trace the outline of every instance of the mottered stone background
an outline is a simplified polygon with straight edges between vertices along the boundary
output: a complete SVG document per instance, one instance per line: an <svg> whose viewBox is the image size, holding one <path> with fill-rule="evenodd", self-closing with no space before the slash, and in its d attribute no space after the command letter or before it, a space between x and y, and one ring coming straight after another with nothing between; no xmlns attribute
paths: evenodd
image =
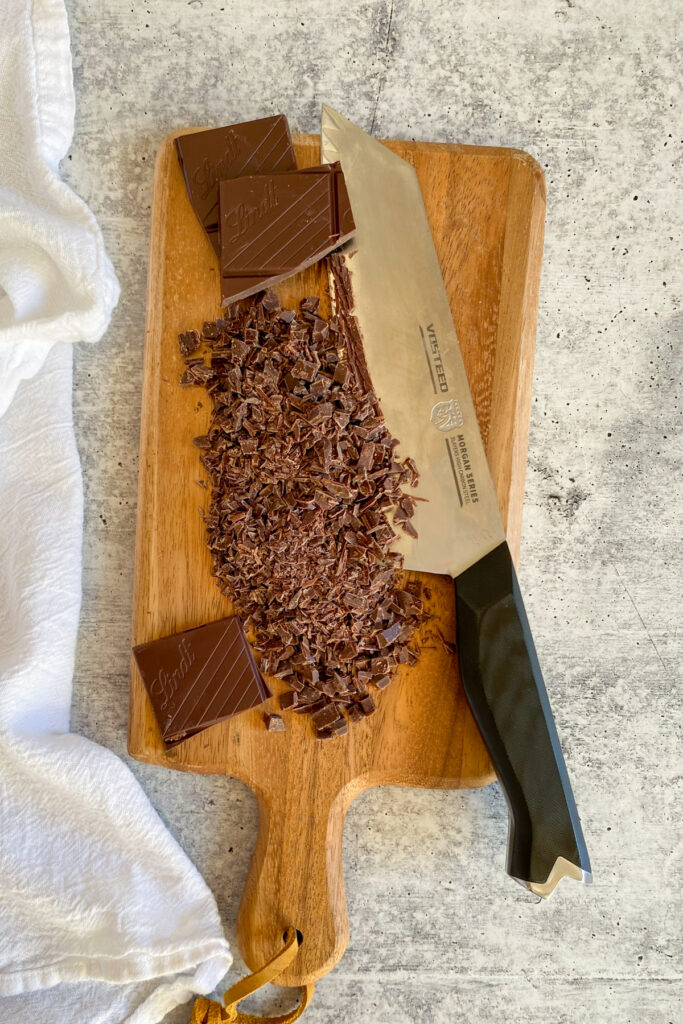
<svg viewBox="0 0 683 1024"><path fill-rule="evenodd" d="M592 889L564 882L549 903L536 902L504 875L507 812L499 786L459 793L375 788L352 805L344 832L344 860L352 939L343 961L320 985L306 1019L312 1024L395 1024L412 1021L525 1024L665 1024L682 1020L681 941L681 542L681 173L680 4L574 0L268 0L68 0L78 110L75 139L63 173L99 217L123 291L108 334L97 347L77 347L74 402L86 487L84 594L72 726L125 757L128 674L147 249L154 155L162 136L181 125L228 123L284 110L294 130L317 131L321 99L378 135L520 147L535 155L547 174L548 198L520 577L585 828L596 880ZM233 946L236 911L256 833L257 805L245 786L228 779L185 775L132 763L131 769L215 893ZM257 1004L274 1010L292 1005L292 993L268 994ZM173 1024L188 1020L185 1007L172 1015ZM237 959L230 981L244 969Z"/></svg>

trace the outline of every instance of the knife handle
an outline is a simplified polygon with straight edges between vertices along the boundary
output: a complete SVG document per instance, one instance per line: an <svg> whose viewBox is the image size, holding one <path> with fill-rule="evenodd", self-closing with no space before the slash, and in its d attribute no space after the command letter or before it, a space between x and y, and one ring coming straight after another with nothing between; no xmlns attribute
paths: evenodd
<svg viewBox="0 0 683 1024"><path fill-rule="evenodd" d="M458 650L464 690L502 786L510 813L507 872L540 896L547 896L564 874L590 882L590 864L573 795L508 545L504 542L455 578Z"/></svg>

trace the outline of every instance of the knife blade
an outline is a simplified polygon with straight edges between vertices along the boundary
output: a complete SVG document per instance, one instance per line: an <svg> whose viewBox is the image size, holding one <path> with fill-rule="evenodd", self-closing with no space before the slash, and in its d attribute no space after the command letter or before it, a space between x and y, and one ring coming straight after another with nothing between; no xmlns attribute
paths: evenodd
<svg viewBox="0 0 683 1024"><path fill-rule="evenodd" d="M450 575L455 582L458 651L463 687L505 793L510 815L507 873L539 896L548 896L564 875L589 883L592 877L586 845L505 533L417 175L413 167L331 108L323 104L321 132L323 162L341 161L356 225L355 237L342 250L351 275L354 314L359 326L369 373L390 431L400 440L400 452L415 459L420 472L420 502L413 521L419 537L402 536L395 546L403 553L406 568Z"/></svg>

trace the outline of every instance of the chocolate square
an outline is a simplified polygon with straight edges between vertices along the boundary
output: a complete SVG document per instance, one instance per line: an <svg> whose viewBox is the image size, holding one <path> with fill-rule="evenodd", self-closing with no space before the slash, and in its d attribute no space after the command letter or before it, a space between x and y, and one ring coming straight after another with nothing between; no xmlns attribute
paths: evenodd
<svg viewBox="0 0 683 1024"><path fill-rule="evenodd" d="M272 696L260 673L238 617L234 616L137 646L132 650L159 725L167 749L211 726L257 706Z"/></svg>
<svg viewBox="0 0 683 1024"><path fill-rule="evenodd" d="M244 175L295 170L296 162L287 119L283 114L180 136L176 140L176 148L183 172L188 193L194 209L216 252L220 256L219 225L219 181Z"/></svg>
<svg viewBox="0 0 683 1024"><path fill-rule="evenodd" d="M337 163L285 173L242 177L220 183L220 216L222 301L224 305L272 286L317 262L352 236L355 229L350 203L341 166Z"/></svg>

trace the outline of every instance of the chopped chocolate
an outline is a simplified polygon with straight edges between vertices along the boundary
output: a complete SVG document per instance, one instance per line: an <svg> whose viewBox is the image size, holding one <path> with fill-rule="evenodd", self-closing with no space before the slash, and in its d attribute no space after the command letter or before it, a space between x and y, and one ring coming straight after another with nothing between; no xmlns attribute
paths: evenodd
<svg viewBox="0 0 683 1024"><path fill-rule="evenodd" d="M244 175L252 175L277 171L284 172L296 169L296 162L287 120L283 114L244 123L187 134L176 138L176 149L183 172L190 201L216 252L220 256L219 224L219 182Z"/></svg>
<svg viewBox="0 0 683 1024"><path fill-rule="evenodd" d="M179 335L179 347L182 355L189 356L199 348L201 344L201 338L200 333L196 330L190 330Z"/></svg>
<svg viewBox="0 0 683 1024"><path fill-rule="evenodd" d="M310 714L312 716L318 711L324 708L326 704L325 698L322 696L317 700L312 702L300 703L295 710L298 713Z"/></svg>
<svg viewBox="0 0 683 1024"><path fill-rule="evenodd" d="M389 645L395 641L399 636L402 630L402 623L396 622L382 631L382 636L384 641L384 645Z"/></svg>
<svg viewBox="0 0 683 1024"><path fill-rule="evenodd" d="M209 727L263 703L271 694L260 673L238 617L235 616L136 646L133 653L159 725L165 745L168 749Z"/></svg>
<svg viewBox="0 0 683 1024"><path fill-rule="evenodd" d="M373 697L369 694L362 698L358 703L360 708L364 715L370 715L376 710L376 706Z"/></svg>
<svg viewBox="0 0 683 1024"><path fill-rule="evenodd" d="M320 710L310 715L314 725L319 729L329 727L339 716L336 706L332 703L323 706Z"/></svg>
<svg viewBox="0 0 683 1024"><path fill-rule="evenodd" d="M285 731L285 725L284 721L280 715L273 713L269 713L265 712L263 716L267 731L272 732L280 732Z"/></svg>
<svg viewBox="0 0 683 1024"><path fill-rule="evenodd" d="M344 308L334 321L323 321L316 298L305 299L299 312L283 309L273 291L227 310L224 319L202 330L207 355L186 367L194 384L205 386L214 404L210 422L195 442L211 488L211 505L203 515L217 583L252 631L254 649L263 655L262 672L281 678L290 690L279 698L279 709L309 715L323 739L339 734L345 721L359 721L375 710L374 695L387 686L396 664L408 664L417 657L409 646L424 617L419 582L403 582L402 557L390 548L394 537L389 518L397 511L409 522L415 505L401 487L413 479L407 459L400 460L377 401L364 376L358 336L348 325Z"/></svg>
<svg viewBox="0 0 683 1024"><path fill-rule="evenodd" d="M304 684L299 692L299 701L302 703L306 703L310 704L318 700L320 696L318 690L311 685Z"/></svg>
<svg viewBox="0 0 683 1024"><path fill-rule="evenodd" d="M253 294L266 287L290 277L321 259L352 236L355 226L341 166L338 162L286 173L261 174L224 180L220 183L220 256L223 305ZM313 341L321 343L327 338L327 324L317 317L314 322Z"/></svg>
<svg viewBox="0 0 683 1024"><path fill-rule="evenodd" d="M219 337L220 333L220 329L217 322L204 322L202 333L205 339L213 340Z"/></svg>
<svg viewBox="0 0 683 1024"><path fill-rule="evenodd" d="M343 715L330 724L329 728L331 733L338 736L348 734L348 723Z"/></svg>
<svg viewBox="0 0 683 1024"><path fill-rule="evenodd" d="M311 362L304 360L297 360L291 372L293 377L302 380L309 382L312 382L316 376L318 367L316 363Z"/></svg>
<svg viewBox="0 0 683 1024"><path fill-rule="evenodd" d="M353 315L353 301L350 274L343 256L335 252L327 259L332 280L339 325L349 369L360 385L364 388L376 411L381 416L379 402L373 391L371 379L364 355L360 330L356 319Z"/></svg>

